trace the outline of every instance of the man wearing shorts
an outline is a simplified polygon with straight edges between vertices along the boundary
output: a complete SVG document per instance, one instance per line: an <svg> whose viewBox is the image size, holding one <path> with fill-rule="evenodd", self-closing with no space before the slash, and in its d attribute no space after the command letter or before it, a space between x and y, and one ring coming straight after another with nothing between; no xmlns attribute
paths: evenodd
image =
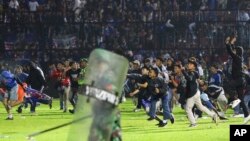
<svg viewBox="0 0 250 141"><path fill-rule="evenodd" d="M1 88L0 93L0 99L3 103L6 110L8 114L8 118L7 116L6 120L13 120L13 116L11 112L12 107L13 107L21 103L22 103L24 95L25 95L24 91L23 91L21 86L19 86L13 74L9 71L2 71L0 77ZM17 94L20 93L20 95Z"/></svg>

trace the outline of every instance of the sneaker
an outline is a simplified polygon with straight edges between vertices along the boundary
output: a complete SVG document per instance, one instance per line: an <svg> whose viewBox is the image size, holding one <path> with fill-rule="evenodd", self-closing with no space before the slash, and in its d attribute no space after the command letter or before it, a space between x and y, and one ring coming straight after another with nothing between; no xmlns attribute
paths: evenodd
<svg viewBox="0 0 250 141"><path fill-rule="evenodd" d="M70 108L69 111L71 114L74 114L75 110L73 109L71 110Z"/></svg>
<svg viewBox="0 0 250 141"><path fill-rule="evenodd" d="M158 126L164 122L162 120L160 121L155 125Z"/></svg>
<svg viewBox="0 0 250 141"><path fill-rule="evenodd" d="M195 114L194 115L195 120L197 120L199 117L199 115Z"/></svg>
<svg viewBox="0 0 250 141"><path fill-rule="evenodd" d="M223 112L218 112L218 116L225 117L225 113Z"/></svg>
<svg viewBox="0 0 250 141"><path fill-rule="evenodd" d="M172 118L170 120L172 125L173 123L174 125L175 120L176 119Z"/></svg>
<svg viewBox="0 0 250 141"><path fill-rule="evenodd" d="M126 102L126 97L124 95L122 98L122 102Z"/></svg>
<svg viewBox="0 0 250 141"><path fill-rule="evenodd" d="M147 106L145 109L146 113L149 113L150 108Z"/></svg>
<svg viewBox="0 0 250 141"><path fill-rule="evenodd" d="M228 118L221 116L219 116L219 119L222 120L228 120Z"/></svg>
<svg viewBox="0 0 250 141"><path fill-rule="evenodd" d="M20 107L19 106L17 110L16 110L19 114L22 113L22 108Z"/></svg>
<svg viewBox="0 0 250 141"><path fill-rule="evenodd" d="M218 125L218 118L217 114L213 114L215 115L212 117L213 122L217 125Z"/></svg>
<svg viewBox="0 0 250 141"><path fill-rule="evenodd" d="M15 118L11 117L7 117L6 120L13 120Z"/></svg>
<svg viewBox="0 0 250 141"><path fill-rule="evenodd" d="M155 117L150 117L146 120L151 121L155 119Z"/></svg>
<svg viewBox="0 0 250 141"><path fill-rule="evenodd" d="M140 112L138 111L142 110L137 108L132 111L136 112Z"/></svg>
<svg viewBox="0 0 250 141"><path fill-rule="evenodd" d="M237 99L233 101L232 104L232 108L234 108L242 101L239 99Z"/></svg>
<svg viewBox="0 0 250 141"><path fill-rule="evenodd" d="M244 117L244 114L235 114L231 117L236 118L240 118Z"/></svg>
<svg viewBox="0 0 250 141"><path fill-rule="evenodd" d="M28 103L25 103L24 106L25 109L28 108Z"/></svg>
<svg viewBox="0 0 250 141"><path fill-rule="evenodd" d="M50 99L48 104L50 109L52 109L52 98Z"/></svg>
<svg viewBox="0 0 250 141"><path fill-rule="evenodd" d="M167 125L167 121L166 123L162 122L160 122L158 126L159 127L163 127Z"/></svg>
<svg viewBox="0 0 250 141"><path fill-rule="evenodd" d="M244 118L244 120L243 124L247 124L248 123L250 119L250 115L248 115L248 116Z"/></svg>
<svg viewBox="0 0 250 141"><path fill-rule="evenodd" d="M194 124L190 124L189 127L196 127L198 125Z"/></svg>

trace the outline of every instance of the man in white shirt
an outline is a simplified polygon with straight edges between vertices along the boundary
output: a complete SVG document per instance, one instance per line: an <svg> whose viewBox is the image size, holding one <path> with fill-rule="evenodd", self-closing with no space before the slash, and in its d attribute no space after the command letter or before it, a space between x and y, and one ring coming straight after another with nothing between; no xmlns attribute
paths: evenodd
<svg viewBox="0 0 250 141"><path fill-rule="evenodd" d="M32 12L36 12L38 7L39 7L39 5L37 1L36 0L33 0L29 1L29 10Z"/></svg>
<svg viewBox="0 0 250 141"><path fill-rule="evenodd" d="M19 8L19 4L17 0L11 0L9 3L9 7L10 9L15 11Z"/></svg>

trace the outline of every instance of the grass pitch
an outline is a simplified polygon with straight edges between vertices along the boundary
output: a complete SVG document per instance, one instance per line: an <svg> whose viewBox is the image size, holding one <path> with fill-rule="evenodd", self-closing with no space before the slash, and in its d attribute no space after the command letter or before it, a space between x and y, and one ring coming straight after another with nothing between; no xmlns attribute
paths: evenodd
<svg viewBox="0 0 250 141"><path fill-rule="evenodd" d="M147 121L147 117L144 111L136 112L132 112L134 107L130 99L128 101L120 105L119 109L120 108L122 116L122 135L124 141L167 141L165 140L177 141L229 141L229 124L242 124L244 118L229 118L229 121L219 121L219 125L217 127L213 122L212 124L211 118L203 119L205 118L198 119L198 126L194 128L189 128L189 123L187 119L184 111L178 107L174 108L175 121L174 125L169 122L166 127L160 128L155 125L158 121ZM69 113L64 113L59 110L59 101L54 99L53 104L53 108L51 109L46 105L40 105L37 109L37 115L32 115L29 113L29 109L24 109L22 114L18 114L14 112L14 121L5 121L6 113L2 105L0 107L0 141L27 141L27 136L29 134L72 121L73 115ZM67 141L68 133L71 127L67 126L35 137L31 140L36 141ZM228 117L233 113L230 109L227 115Z"/></svg>

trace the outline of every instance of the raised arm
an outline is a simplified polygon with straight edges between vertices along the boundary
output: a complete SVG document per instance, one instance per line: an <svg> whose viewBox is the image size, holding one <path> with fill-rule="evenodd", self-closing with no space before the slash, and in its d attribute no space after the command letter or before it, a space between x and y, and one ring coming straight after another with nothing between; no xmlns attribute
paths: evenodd
<svg viewBox="0 0 250 141"><path fill-rule="evenodd" d="M232 49L234 45L234 44L236 41L236 37L230 38L231 37L227 37L225 42L227 51L232 58L236 58L237 56L236 52L233 52L233 49Z"/></svg>

